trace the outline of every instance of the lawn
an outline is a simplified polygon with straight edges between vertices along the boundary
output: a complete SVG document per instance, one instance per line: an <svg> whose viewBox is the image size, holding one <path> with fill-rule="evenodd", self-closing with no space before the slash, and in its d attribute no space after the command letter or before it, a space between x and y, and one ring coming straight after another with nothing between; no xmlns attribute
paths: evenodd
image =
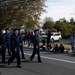
<svg viewBox="0 0 75 75"><path fill-rule="evenodd" d="M64 48L68 50L71 50L71 45L69 44L63 44ZM51 43L52 47L54 47L56 43ZM42 45L42 43L39 44ZM59 43L58 46L60 45Z"/></svg>

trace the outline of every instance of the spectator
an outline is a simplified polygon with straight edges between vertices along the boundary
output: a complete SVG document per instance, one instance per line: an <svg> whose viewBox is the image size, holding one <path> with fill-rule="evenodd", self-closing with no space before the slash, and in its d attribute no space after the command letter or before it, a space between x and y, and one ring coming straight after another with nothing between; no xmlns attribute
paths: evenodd
<svg viewBox="0 0 75 75"><path fill-rule="evenodd" d="M56 44L53 50L54 50L56 54L57 52L58 54L59 50L58 44Z"/></svg>
<svg viewBox="0 0 75 75"><path fill-rule="evenodd" d="M60 43L59 49L60 53L63 53L64 51L64 46L61 44Z"/></svg>
<svg viewBox="0 0 75 75"><path fill-rule="evenodd" d="M39 47L42 48L42 50L47 51L45 52L49 52L49 51L46 45L44 44Z"/></svg>
<svg viewBox="0 0 75 75"><path fill-rule="evenodd" d="M41 49L47 52L49 52L49 51L45 43L45 40L42 40L43 45L40 46L40 48L43 48Z"/></svg>
<svg viewBox="0 0 75 75"><path fill-rule="evenodd" d="M24 39L24 44L27 45L27 31L26 29L25 34L23 41Z"/></svg>
<svg viewBox="0 0 75 75"><path fill-rule="evenodd" d="M30 37L31 39L31 32L32 31L28 30L27 34L28 46L29 47L30 47L31 41Z"/></svg>
<svg viewBox="0 0 75 75"><path fill-rule="evenodd" d="M52 51L53 49L50 43L47 45L48 50Z"/></svg>
<svg viewBox="0 0 75 75"><path fill-rule="evenodd" d="M75 52L75 32L73 32L73 33L70 39L71 39L71 43L72 51Z"/></svg>
<svg viewBox="0 0 75 75"><path fill-rule="evenodd" d="M31 32L31 39L30 37L31 42L31 46L33 49L33 45L34 39L33 32Z"/></svg>
<svg viewBox="0 0 75 75"><path fill-rule="evenodd" d="M47 36L47 46L50 42L51 34L51 31L49 29Z"/></svg>

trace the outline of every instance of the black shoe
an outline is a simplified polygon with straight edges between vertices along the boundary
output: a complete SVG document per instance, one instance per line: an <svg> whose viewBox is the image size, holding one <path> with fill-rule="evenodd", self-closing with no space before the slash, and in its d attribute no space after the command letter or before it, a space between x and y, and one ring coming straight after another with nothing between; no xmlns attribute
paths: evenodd
<svg viewBox="0 0 75 75"><path fill-rule="evenodd" d="M22 57L22 59L25 59L25 57Z"/></svg>
<svg viewBox="0 0 75 75"><path fill-rule="evenodd" d="M1 75L1 70L0 73Z"/></svg>
<svg viewBox="0 0 75 75"><path fill-rule="evenodd" d="M42 63L42 61L37 61L40 63Z"/></svg>
<svg viewBox="0 0 75 75"><path fill-rule="evenodd" d="M11 56L10 52L8 55Z"/></svg>
<svg viewBox="0 0 75 75"><path fill-rule="evenodd" d="M8 60L8 65L10 65L10 62Z"/></svg>
<svg viewBox="0 0 75 75"><path fill-rule="evenodd" d="M4 61L1 62L4 64L6 64L6 62Z"/></svg>
<svg viewBox="0 0 75 75"><path fill-rule="evenodd" d="M8 55L11 56L11 54Z"/></svg>
<svg viewBox="0 0 75 75"><path fill-rule="evenodd" d="M32 60L32 58L30 57L31 62Z"/></svg>
<svg viewBox="0 0 75 75"><path fill-rule="evenodd" d="M21 68L21 66L19 65L16 67Z"/></svg>

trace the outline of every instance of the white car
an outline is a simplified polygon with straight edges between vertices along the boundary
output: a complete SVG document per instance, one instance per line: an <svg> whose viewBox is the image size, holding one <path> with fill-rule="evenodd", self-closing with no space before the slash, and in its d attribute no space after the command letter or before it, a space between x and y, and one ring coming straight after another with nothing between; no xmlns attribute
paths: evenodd
<svg viewBox="0 0 75 75"><path fill-rule="evenodd" d="M50 37L51 42L58 41L59 41L63 38L62 37L60 32L51 32L51 39Z"/></svg>

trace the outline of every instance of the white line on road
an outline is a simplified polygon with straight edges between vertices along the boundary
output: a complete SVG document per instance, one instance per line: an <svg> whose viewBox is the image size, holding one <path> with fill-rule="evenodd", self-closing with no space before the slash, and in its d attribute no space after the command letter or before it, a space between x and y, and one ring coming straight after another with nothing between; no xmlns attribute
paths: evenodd
<svg viewBox="0 0 75 75"><path fill-rule="evenodd" d="M43 56L40 56L45 59L49 59L59 61L68 63L75 64L75 62L73 61L66 60L55 58ZM30 55L32 54L26 53L23 54L31 56Z"/></svg>

